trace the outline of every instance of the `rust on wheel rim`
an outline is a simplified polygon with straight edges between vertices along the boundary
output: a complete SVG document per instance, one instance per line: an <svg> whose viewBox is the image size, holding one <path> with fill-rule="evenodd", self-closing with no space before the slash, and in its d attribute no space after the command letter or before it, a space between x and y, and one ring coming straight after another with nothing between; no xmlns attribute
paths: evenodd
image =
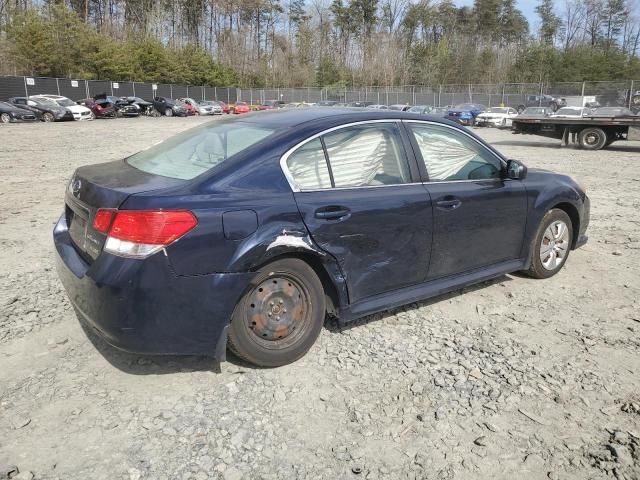
<svg viewBox="0 0 640 480"><path fill-rule="evenodd" d="M279 276L272 276L255 287L247 302L247 317L248 327L261 341L273 342L286 339L294 334L301 327L306 315L307 294L305 289L293 279Z"/></svg>

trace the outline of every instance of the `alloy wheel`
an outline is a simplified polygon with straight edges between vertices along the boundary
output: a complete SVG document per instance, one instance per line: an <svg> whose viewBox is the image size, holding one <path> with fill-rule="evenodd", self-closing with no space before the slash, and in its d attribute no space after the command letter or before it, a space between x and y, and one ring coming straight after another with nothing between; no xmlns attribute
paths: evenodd
<svg viewBox="0 0 640 480"><path fill-rule="evenodd" d="M547 227L542 237L540 248L540 260L544 268L550 271L554 270L560 266L564 260L569 249L569 230L567 224L560 220L556 220Z"/></svg>
<svg viewBox="0 0 640 480"><path fill-rule="evenodd" d="M10 115L8 113L4 113L0 115L0 123L9 123L11 119Z"/></svg>

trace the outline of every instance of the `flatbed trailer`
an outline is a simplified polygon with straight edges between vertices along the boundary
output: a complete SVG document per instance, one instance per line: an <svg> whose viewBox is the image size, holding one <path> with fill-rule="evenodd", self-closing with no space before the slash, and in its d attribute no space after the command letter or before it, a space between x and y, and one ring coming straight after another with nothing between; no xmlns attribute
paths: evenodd
<svg viewBox="0 0 640 480"><path fill-rule="evenodd" d="M623 140L640 139L640 116L614 117L593 117L569 118L535 117L519 116L512 119L513 134L530 134L560 139L563 146L572 143L576 143L582 148L589 150L599 150L608 146L615 141Z"/></svg>

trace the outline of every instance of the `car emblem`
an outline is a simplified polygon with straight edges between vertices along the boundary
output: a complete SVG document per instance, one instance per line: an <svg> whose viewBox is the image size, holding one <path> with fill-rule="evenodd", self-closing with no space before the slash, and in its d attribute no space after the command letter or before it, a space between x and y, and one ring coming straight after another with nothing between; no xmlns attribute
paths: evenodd
<svg viewBox="0 0 640 480"><path fill-rule="evenodd" d="M73 179L70 185L70 189L73 195L77 197L78 197L82 186L82 183L80 179Z"/></svg>

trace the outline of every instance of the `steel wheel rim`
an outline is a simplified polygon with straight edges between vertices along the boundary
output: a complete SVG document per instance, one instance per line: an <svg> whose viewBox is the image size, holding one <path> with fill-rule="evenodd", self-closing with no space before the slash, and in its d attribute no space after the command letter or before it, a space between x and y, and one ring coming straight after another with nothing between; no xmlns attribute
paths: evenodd
<svg viewBox="0 0 640 480"><path fill-rule="evenodd" d="M263 347L269 349L281 349L296 343L303 333L311 317L310 297L307 288L296 278L285 273L279 273L269 277L256 286L246 299L244 321L245 326L251 333L250 338Z"/></svg>
<svg viewBox="0 0 640 480"><path fill-rule="evenodd" d="M565 259L569 249L569 229L566 223L560 220L556 220L545 229L540 246L540 260L543 267L547 270L552 271L559 267Z"/></svg>
<svg viewBox="0 0 640 480"><path fill-rule="evenodd" d="M588 145L592 146L597 144L600 140L600 136L599 134L594 132L589 132L585 137L585 143Z"/></svg>

